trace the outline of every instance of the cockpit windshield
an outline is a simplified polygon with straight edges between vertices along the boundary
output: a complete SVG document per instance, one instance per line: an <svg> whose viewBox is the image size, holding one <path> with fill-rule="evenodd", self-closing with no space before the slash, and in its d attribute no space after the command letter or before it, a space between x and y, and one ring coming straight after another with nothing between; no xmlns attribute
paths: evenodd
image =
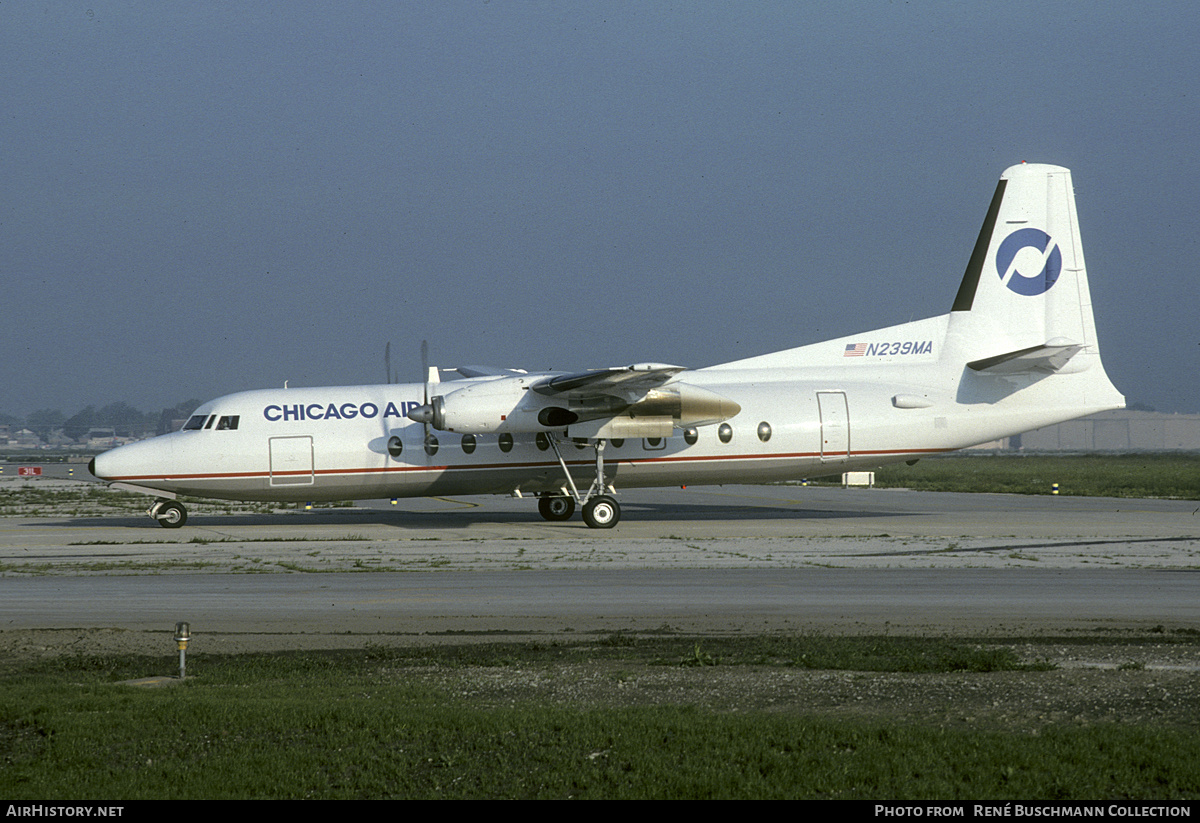
<svg viewBox="0 0 1200 823"><path fill-rule="evenodd" d="M203 428L208 415L193 415L184 425L182 430L198 430Z"/></svg>
<svg viewBox="0 0 1200 823"><path fill-rule="evenodd" d="M191 417L182 427L183 431L200 430L209 430L214 428L219 431L224 430L237 430L241 415L223 415L219 417L215 415L199 414Z"/></svg>

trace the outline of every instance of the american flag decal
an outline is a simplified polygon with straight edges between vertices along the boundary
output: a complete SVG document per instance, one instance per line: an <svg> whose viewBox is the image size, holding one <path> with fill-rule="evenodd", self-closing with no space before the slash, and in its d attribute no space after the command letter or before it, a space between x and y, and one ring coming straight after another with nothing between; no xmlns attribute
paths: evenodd
<svg viewBox="0 0 1200 823"><path fill-rule="evenodd" d="M864 355L866 350L866 343L859 343L857 344L846 345L843 357L860 357Z"/></svg>

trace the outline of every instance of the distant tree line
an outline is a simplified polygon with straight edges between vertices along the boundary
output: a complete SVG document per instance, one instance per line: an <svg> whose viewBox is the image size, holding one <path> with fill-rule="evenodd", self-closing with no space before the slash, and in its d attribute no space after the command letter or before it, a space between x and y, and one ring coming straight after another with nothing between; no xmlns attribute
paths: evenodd
<svg viewBox="0 0 1200 823"><path fill-rule="evenodd" d="M191 399L157 412L143 412L124 402L116 402L100 408L89 405L69 417L60 409L39 409L22 418L0 413L0 423L7 423L13 431L22 428L28 429L44 442L56 431L75 441L83 437L93 428L112 428L118 437L136 437L166 433L174 428L173 422L188 417L202 402L197 399Z"/></svg>

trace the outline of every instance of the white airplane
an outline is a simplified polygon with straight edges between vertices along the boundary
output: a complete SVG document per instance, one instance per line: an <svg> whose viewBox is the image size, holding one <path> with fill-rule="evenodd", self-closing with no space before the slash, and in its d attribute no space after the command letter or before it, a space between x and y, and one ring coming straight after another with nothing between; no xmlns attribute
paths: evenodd
<svg viewBox="0 0 1200 823"><path fill-rule="evenodd" d="M755 483L820 476L942 453L1125 405L1101 365L1069 170L1051 165L1021 164L1003 172L950 312L940 316L700 369L649 363L569 374L480 369L428 370L426 384L259 390L228 395L201 405L180 431L105 452L91 461L91 472L114 486L157 496L148 513L167 528L182 527L188 515L176 496L290 502L476 494L536 495L543 518L566 521L578 506L588 527L609 529L621 519L614 487Z"/></svg>

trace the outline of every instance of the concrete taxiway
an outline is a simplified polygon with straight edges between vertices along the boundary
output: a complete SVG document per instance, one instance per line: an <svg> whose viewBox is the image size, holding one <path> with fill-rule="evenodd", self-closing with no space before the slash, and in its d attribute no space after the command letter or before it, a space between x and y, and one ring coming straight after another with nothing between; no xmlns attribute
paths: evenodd
<svg viewBox="0 0 1200 823"><path fill-rule="evenodd" d="M1200 628L1200 504L1190 501L948 494L783 486L736 486L623 492L624 520L612 531L589 530L577 519L562 524L541 521L531 500L476 498L362 503L363 508L261 515L209 514L198 507L183 530L163 530L147 518L124 516L0 517L0 629L111 627L141 631L169 631L179 619L216 634L272 637L277 645L336 645L385 637L452 637L459 633L552 633L671 630L716 632L807 631L1033 632L1162 626Z"/></svg>

